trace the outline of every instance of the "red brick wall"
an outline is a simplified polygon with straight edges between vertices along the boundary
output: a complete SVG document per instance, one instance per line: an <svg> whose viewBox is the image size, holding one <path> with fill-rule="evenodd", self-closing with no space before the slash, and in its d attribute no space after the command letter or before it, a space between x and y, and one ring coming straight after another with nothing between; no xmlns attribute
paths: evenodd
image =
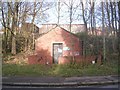
<svg viewBox="0 0 120 90"><path fill-rule="evenodd" d="M52 64L52 62L50 61L53 61L49 59L52 59L49 52L47 51L49 50L45 50L41 49L42 50L38 50L40 51L35 54L37 55L34 55L28 56L28 60L29 64Z"/></svg>
<svg viewBox="0 0 120 90"><path fill-rule="evenodd" d="M101 56L100 55L98 56L93 55L95 56L86 56L88 57L82 56L78 56L74 57L74 60L73 62L73 59L72 60L73 57L63 57L59 57L59 64L69 64L71 60L72 64L74 62L74 63L75 63L87 65L91 63L93 63L91 62L97 60L97 62L96 63L100 65L101 63Z"/></svg>
<svg viewBox="0 0 120 90"><path fill-rule="evenodd" d="M52 30L46 34L36 40L36 44L35 49L36 52L39 57L48 58L46 59L44 59L37 63L42 63L44 62L45 65L46 60L51 64L53 63L53 56L52 58L53 54L53 43L63 43L63 48L64 50L64 47L68 47L71 49L67 51L63 50L63 57L64 56L72 56L74 54L76 56L80 56L82 52L81 45L79 41L79 38L78 38L74 35L70 33L67 31L66 31L59 27L55 28L54 30ZM29 63L31 64L35 62L36 62L37 64L36 60L33 60L29 59L30 62ZM36 59L35 57L34 59Z"/></svg>

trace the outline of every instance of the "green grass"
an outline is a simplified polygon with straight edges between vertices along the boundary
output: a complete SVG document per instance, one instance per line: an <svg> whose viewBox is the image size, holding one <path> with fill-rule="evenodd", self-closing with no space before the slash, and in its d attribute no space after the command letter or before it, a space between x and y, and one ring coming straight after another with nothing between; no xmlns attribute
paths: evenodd
<svg viewBox="0 0 120 90"><path fill-rule="evenodd" d="M117 75L118 73L118 66L110 63L105 63L102 65L90 65L82 67L80 64L76 64L72 65L71 64L63 65L53 65L50 67L42 65L22 65L8 64L4 64L3 67L3 76L60 76L64 77L77 76L89 76L104 75Z"/></svg>
<svg viewBox="0 0 120 90"><path fill-rule="evenodd" d="M8 64L4 64L2 70L2 71L3 76L39 76L37 75L41 76L49 74L46 72L51 68L46 67L42 65L22 65Z"/></svg>
<svg viewBox="0 0 120 90"><path fill-rule="evenodd" d="M114 75L118 74L118 67L117 66L113 67L112 66L110 67L105 64L101 66L95 65L90 65L83 67L82 67L79 65L72 65L74 66L68 65L60 65L56 67L54 67L53 71L53 75L66 76L64 77L75 76L89 76L104 75Z"/></svg>

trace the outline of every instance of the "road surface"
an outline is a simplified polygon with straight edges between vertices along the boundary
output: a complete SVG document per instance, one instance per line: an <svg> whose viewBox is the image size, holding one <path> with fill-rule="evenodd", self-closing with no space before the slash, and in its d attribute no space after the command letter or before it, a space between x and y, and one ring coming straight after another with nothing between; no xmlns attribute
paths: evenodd
<svg viewBox="0 0 120 90"><path fill-rule="evenodd" d="M84 87L84 90L97 90L95 89L100 90L120 90L119 85L120 87L120 85L116 84L117 85L108 85L102 86L104 85L100 86L83 86L69 87L33 87L29 86L31 87L26 86L22 87L24 86L3 86L3 89L1 90L57 90L55 89L62 90L82 90Z"/></svg>

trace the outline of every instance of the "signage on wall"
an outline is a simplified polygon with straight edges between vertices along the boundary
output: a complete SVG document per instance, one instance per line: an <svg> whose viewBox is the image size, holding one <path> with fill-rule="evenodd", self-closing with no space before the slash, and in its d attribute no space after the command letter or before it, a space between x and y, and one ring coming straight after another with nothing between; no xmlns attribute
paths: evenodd
<svg viewBox="0 0 120 90"><path fill-rule="evenodd" d="M70 48L68 47L63 47L63 50L66 51L70 50Z"/></svg>
<svg viewBox="0 0 120 90"><path fill-rule="evenodd" d="M58 48L58 52L60 52L61 54L62 50L63 49Z"/></svg>
<svg viewBox="0 0 120 90"><path fill-rule="evenodd" d="M79 52L74 52L74 55L77 56L79 55Z"/></svg>
<svg viewBox="0 0 120 90"><path fill-rule="evenodd" d="M73 52L70 52L71 57L72 55L77 56L79 56L79 52L77 51Z"/></svg>

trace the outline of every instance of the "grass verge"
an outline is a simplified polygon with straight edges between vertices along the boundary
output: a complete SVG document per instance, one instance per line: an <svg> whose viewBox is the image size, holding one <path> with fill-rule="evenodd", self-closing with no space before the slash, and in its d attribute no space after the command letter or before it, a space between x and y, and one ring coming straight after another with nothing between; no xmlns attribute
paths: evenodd
<svg viewBox="0 0 120 90"><path fill-rule="evenodd" d="M71 64L61 65L53 65L50 67L42 65L22 65L8 64L4 64L3 66L2 73L3 71L3 76L60 76L64 77L77 76L95 76L99 75L97 76L104 75L117 75L118 73L118 67L119 66L110 64L106 63L108 64L99 65L93 64L95 65L90 65L82 67L80 64L76 64L72 65Z"/></svg>

